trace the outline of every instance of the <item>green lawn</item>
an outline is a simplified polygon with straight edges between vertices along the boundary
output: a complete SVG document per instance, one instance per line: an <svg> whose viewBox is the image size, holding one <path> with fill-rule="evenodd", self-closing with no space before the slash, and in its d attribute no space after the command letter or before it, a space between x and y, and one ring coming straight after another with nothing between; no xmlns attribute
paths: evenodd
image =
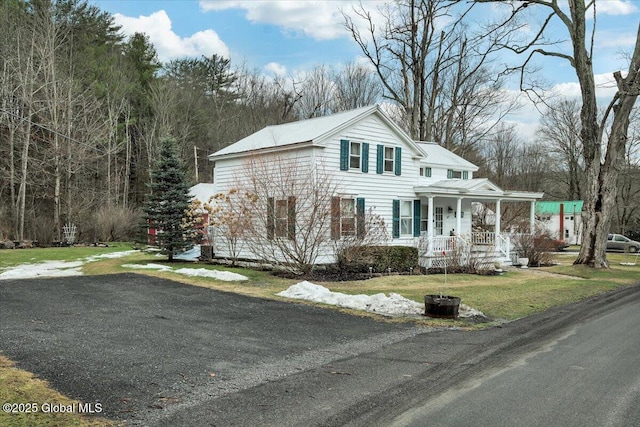
<svg viewBox="0 0 640 427"><path fill-rule="evenodd" d="M512 269L502 276L486 276L458 274L441 275L394 275L378 277L362 281L340 282L316 282L332 290L352 294L397 293L421 303L425 295L441 293L460 297L464 303L480 310L493 319L511 320L573 302L624 286L629 286L640 282L640 265L624 266L619 263L634 261L624 254L608 254L611 269L598 271L572 264L576 254L566 253L556 255L560 264L553 267L533 269ZM164 258L140 252L124 258L105 259L86 263L82 271L88 275L130 272L175 280L187 284L243 294L255 297L288 300L274 295L301 280L277 278L268 272L201 263L181 262L167 263ZM68 402L67 398L50 389L47 383L36 378L30 373L16 368L9 360L0 356L0 399L4 402ZM131 244L119 243L106 248L79 247L67 248L44 248L13 250L0 250L0 270L14 265L52 260L64 260L71 261L109 252L131 250ZM111 421L98 418L76 415L45 414L13 415L0 412L0 426L103 426L116 425ZM204 268L231 271L247 276L249 280L242 282L225 282L208 278L186 276L170 272L125 268L122 264L147 264L165 264L175 268ZM466 322L423 318L409 321L428 326L452 326L469 327ZM353 314L381 318L375 315L346 309L339 309ZM405 319L383 319L387 321L408 321Z"/></svg>
<svg viewBox="0 0 640 427"><path fill-rule="evenodd" d="M21 249L4 249L0 250L0 270L14 265L29 263L35 263L45 261L72 261L94 255L131 250L133 246L129 243L110 243L108 247L87 247L83 246L69 247Z"/></svg>

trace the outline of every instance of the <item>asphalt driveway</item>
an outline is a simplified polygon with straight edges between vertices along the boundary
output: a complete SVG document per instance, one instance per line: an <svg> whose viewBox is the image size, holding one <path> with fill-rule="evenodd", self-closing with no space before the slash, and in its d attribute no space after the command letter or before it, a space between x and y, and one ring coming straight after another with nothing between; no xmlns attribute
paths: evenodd
<svg viewBox="0 0 640 427"><path fill-rule="evenodd" d="M250 298L136 274L26 280L9 280L0 282L0 351L23 368L50 382L55 389L84 403L101 402L106 417L126 420L132 424L154 424L178 410L202 404L209 400L243 390L357 354L374 350L417 334L421 331L408 325L390 324L305 305Z"/></svg>

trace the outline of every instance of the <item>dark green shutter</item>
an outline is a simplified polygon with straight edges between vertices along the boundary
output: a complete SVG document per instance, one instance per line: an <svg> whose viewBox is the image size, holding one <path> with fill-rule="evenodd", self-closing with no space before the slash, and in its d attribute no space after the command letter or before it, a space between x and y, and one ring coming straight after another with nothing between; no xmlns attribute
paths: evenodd
<svg viewBox="0 0 640 427"><path fill-rule="evenodd" d="M448 179L452 179L453 177L453 170L447 170L447 177Z"/></svg>
<svg viewBox="0 0 640 427"><path fill-rule="evenodd" d="M431 177L432 171L431 172L431 167L426 167L425 170L425 177Z"/></svg>
<svg viewBox="0 0 640 427"><path fill-rule="evenodd" d="M368 173L369 157L369 144L367 143L362 143L361 162L362 160L361 171L364 173Z"/></svg>
<svg viewBox="0 0 640 427"><path fill-rule="evenodd" d="M376 173L378 174L382 174L384 170L384 146L382 145L377 145Z"/></svg>
<svg viewBox="0 0 640 427"><path fill-rule="evenodd" d="M413 211L413 233L414 237L420 237L420 232L421 210L421 202L418 198L417 200L414 200Z"/></svg>
<svg viewBox="0 0 640 427"><path fill-rule="evenodd" d="M331 200L331 240L340 240L340 197L332 197Z"/></svg>
<svg viewBox="0 0 640 427"><path fill-rule="evenodd" d="M287 217L288 235L288 239L295 240L296 226L296 197L292 196L288 198L287 205Z"/></svg>
<svg viewBox="0 0 640 427"><path fill-rule="evenodd" d="M392 238L400 238L400 200L392 200Z"/></svg>
<svg viewBox="0 0 640 427"><path fill-rule="evenodd" d="M267 234L267 238L271 240L274 239L275 225L275 215L274 198L270 196L267 200L267 215L266 222Z"/></svg>
<svg viewBox="0 0 640 427"><path fill-rule="evenodd" d="M395 150L395 163L394 161L395 172L394 170L395 175L400 176L401 174L401 157L402 159L401 152L401 147L396 147Z"/></svg>
<svg viewBox="0 0 640 427"><path fill-rule="evenodd" d="M340 170L341 170L345 171L349 169L349 163L350 145L348 140L341 140L340 143Z"/></svg>
<svg viewBox="0 0 640 427"><path fill-rule="evenodd" d="M462 174L462 178L465 180L469 179L468 178L468 171L463 171Z"/></svg>
<svg viewBox="0 0 640 427"><path fill-rule="evenodd" d="M357 238L364 238L365 234L365 198L356 198L356 222Z"/></svg>

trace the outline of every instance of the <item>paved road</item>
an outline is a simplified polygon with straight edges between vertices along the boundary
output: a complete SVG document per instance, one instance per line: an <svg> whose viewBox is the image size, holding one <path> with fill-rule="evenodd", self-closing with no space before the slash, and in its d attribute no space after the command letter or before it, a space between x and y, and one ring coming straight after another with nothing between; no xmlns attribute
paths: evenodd
<svg viewBox="0 0 640 427"><path fill-rule="evenodd" d="M640 303L635 303L571 328L562 335L532 352L525 354L505 367L494 371L490 370L431 399L397 418L390 426L426 426L541 426L640 426Z"/></svg>
<svg viewBox="0 0 640 427"><path fill-rule="evenodd" d="M254 299L132 274L0 282L0 350L23 367L50 381L56 389L85 403L101 401L108 417L124 420L130 425L171 426L375 426L387 426L395 421L412 422L404 415L467 385L498 380L505 367L529 366L547 354L539 350L556 349L583 333L579 326L595 319L605 319L616 310L637 310L640 299L640 287L629 288L483 331L438 330L431 331L406 325L382 323L311 306ZM627 402L615 406L624 419L634 402L633 395L625 394ZM599 355L608 361L621 357L612 350ZM575 362L570 366L587 367L592 364ZM638 342L636 333L627 340Z"/></svg>

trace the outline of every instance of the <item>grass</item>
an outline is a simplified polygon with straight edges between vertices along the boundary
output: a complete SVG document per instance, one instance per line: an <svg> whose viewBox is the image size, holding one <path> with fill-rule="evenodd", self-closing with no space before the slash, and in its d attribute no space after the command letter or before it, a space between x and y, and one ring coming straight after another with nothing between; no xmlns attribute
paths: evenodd
<svg viewBox="0 0 640 427"><path fill-rule="evenodd" d="M106 247L85 247L81 246L71 247L45 248L23 249L6 249L0 250L0 269L21 264L30 263L35 263L45 261L63 261L61 260L71 261L87 257L87 256L128 250L132 250L132 245L128 243L113 243Z"/></svg>
<svg viewBox="0 0 640 427"><path fill-rule="evenodd" d="M362 281L318 283L332 290L349 294L397 293L419 302L424 302L424 295L441 293L460 297L464 303L480 310L493 319L512 320L640 282L640 263L635 266L624 266L619 263L634 261L624 254L608 254L611 268L607 270L595 270L571 264L575 258L575 253L558 254L559 265L547 268L510 270L503 276L484 276L460 274L448 275L445 284L444 275L384 276ZM275 294L300 281L273 276L269 272L200 263L182 262L168 263L161 258L141 252L122 258L105 259L84 264L83 273L93 275L129 272L167 279L198 286L255 297L290 301ZM7 359L0 356L0 402L72 402L48 387L46 382L34 378L31 373L18 369ZM73 260L108 252L130 250L131 245L122 243L105 248L78 247L70 248L41 248L25 250L0 250L0 269L19 264L51 260ZM0 426L117 426L111 421L95 417L75 414L28 414L17 415L0 413ZM242 282L226 282L200 277L191 277L169 272L126 268L122 264L140 264L153 263L169 265L174 268L192 267L231 271L247 276L249 280ZM449 326L470 327L466 322L434 319L397 319L382 319L395 322L409 321L428 326ZM348 309L338 309L355 315L382 318L376 315Z"/></svg>
<svg viewBox="0 0 640 427"><path fill-rule="evenodd" d="M122 424L94 415L83 415L76 411L72 413L60 413L44 412L47 408L46 404L53 405L75 405L77 409L78 402L70 399L50 388L47 382L37 378L29 372L16 368L13 362L0 354L0 403L18 403L31 404L29 409L38 411L33 413L12 413L0 412L0 426L30 427L34 426L43 427L65 426L92 427L110 427L121 426Z"/></svg>

